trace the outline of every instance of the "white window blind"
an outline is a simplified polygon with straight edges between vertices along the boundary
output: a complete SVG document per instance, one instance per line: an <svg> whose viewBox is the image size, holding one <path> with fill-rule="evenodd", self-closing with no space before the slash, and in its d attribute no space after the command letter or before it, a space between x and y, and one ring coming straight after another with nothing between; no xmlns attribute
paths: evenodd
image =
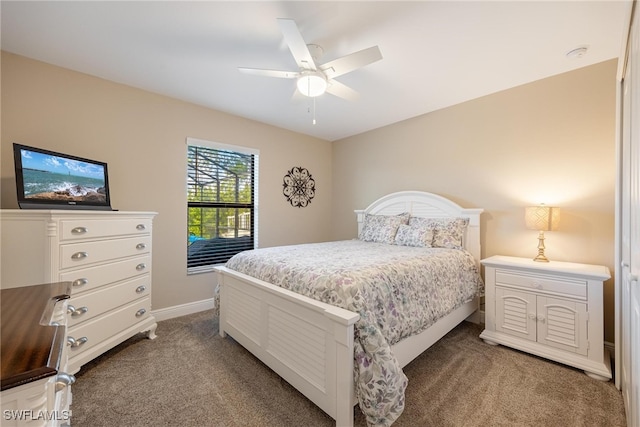
<svg viewBox="0 0 640 427"><path fill-rule="evenodd" d="M214 265L224 263L236 253L255 248L256 211L255 196L255 180L257 161L257 155L249 150L237 151L232 147L220 145L207 146L198 144L199 140L187 139L187 185L188 231L187 264L188 272L195 272L209 269Z"/></svg>

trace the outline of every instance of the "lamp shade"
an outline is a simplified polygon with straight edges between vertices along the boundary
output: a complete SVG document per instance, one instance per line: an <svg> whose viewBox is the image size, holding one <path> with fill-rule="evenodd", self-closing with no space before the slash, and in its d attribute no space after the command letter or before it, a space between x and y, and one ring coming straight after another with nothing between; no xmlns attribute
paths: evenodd
<svg viewBox="0 0 640 427"><path fill-rule="evenodd" d="M526 207L525 216L526 228L541 231L554 231L558 229L560 214L559 208L555 207L551 207L543 205Z"/></svg>

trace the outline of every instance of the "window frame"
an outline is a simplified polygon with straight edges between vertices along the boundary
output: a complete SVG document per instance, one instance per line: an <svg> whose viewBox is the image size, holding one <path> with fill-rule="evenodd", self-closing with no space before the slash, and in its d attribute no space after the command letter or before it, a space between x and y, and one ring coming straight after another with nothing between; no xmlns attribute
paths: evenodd
<svg viewBox="0 0 640 427"><path fill-rule="evenodd" d="M224 150L253 156L253 225L253 248L258 248L258 218L259 206L258 202L259 150L252 148L227 144L195 138L187 137L185 143L185 154L188 159L188 146L195 146L217 150ZM188 180L188 160L185 164L187 171L185 171L185 187L186 211L184 228L187 234L187 242L189 237L189 213L190 203L196 205L200 202L190 202L188 199L189 195ZM217 266L222 265L221 263L204 265L200 266L188 267L188 252L185 260L188 275L210 272ZM225 203L225 207L232 208L243 208L247 205L237 205L233 203Z"/></svg>

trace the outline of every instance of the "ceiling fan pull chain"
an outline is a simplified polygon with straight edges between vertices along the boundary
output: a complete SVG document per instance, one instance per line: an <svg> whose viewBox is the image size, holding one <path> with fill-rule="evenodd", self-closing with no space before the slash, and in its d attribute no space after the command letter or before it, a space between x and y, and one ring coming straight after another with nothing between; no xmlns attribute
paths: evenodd
<svg viewBox="0 0 640 427"><path fill-rule="evenodd" d="M316 123L316 99L314 96L313 101L313 119L312 124L315 125Z"/></svg>

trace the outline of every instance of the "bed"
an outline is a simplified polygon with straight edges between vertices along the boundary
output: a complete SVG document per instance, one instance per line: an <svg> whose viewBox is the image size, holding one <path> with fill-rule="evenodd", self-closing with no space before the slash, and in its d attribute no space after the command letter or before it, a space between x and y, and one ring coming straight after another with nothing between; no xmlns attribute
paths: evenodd
<svg viewBox="0 0 640 427"><path fill-rule="evenodd" d="M262 249L239 254L239 260L232 259L226 266L216 268L217 274L221 336L228 334L282 377L334 419L337 426L353 426L353 406L358 403L357 394L369 425L390 425L403 409L406 383L402 368L465 319L477 321L478 298L482 283L479 275L480 243L480 215L483 209L466 209L449 200L435 194L415 191L404 191L383 196L363 210L356 210L359 240ZM457 258L470 272L464 272L476 286L473 292L457 290L451 292L464 295L447 310L429 308L427 328L418 326L408 335L404 332L387 337L389 329L384 321L369 318L376 309L347 304L328 291L319 296L306 292L299 278L309 275L325 282L327 276L353 277L349 274L332 273L325 270L309 271L313 263L323 268L334 263L319 250L326 250L325 244L336 253L365 253L382 269L386 261L367 249L382 246L382 252L388 253L394 271L414 263L418 266L428 251L441 259L439 264L453 264L444 256ZM395 218L401 218L394 239L410 228L415 232L415 224L463 223L453 243L445 239L445 248L416 248L399 240L391 242L371 233L375 219L396 224ZM370 339L372 327L382 329L380 347L372 347ZM367 387L374 388L383 383L389 390L377 390L377 397L366 397ZM374 377L367 371L371 357L376 358ZM381 270L370 273L369 282L380 276L389 277ZM287 279L279 279L270 273L275 270L283 270ZM456 282L464 273L450 275L447 281ZM304 261L303 251L310 251L313 262ZM352 311L326 302L338 303L344 307L356 307ZM330 289L344 292L342 283ZM355 258L349 264L360 265L361 261ZM435 240L435 234L419 237ZM407 234L409 242L418 235ZM288 286L296 292L278 285Z"/></svg>

